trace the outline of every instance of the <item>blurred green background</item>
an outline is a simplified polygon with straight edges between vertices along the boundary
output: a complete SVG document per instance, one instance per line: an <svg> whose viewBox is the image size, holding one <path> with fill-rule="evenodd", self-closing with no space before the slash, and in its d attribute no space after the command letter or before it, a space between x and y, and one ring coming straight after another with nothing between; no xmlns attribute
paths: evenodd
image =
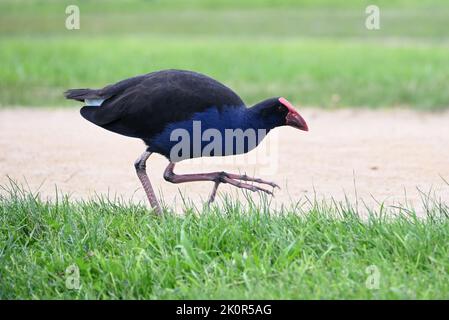
<svg viewBox="0 0 449 320"><path fill-rule="evenodd" d="M418 109L441 109L449 106L449 0L338 1L324 0L229 0L178 0L70 1L47 0L39 1L1 0L0 6L0 103L1 107L18 106L67 106L75 103L63 100L62 92L71 87L99 87L132 76L166 68L192 69L207 74L232 87L249 105L269 96L284 96L298 104L328 108L347 107L410 107ZM373 3L380 7L381 30L370 31L365 28L365 7ZM79 5L81 18L81 30L66 30L66 5Z"/></svg>

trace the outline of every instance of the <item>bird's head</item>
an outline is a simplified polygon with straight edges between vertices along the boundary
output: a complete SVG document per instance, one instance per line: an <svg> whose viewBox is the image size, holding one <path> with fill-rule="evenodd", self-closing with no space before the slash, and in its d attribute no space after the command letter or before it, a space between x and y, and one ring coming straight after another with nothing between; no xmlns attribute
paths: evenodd
<svg viewBox="0 0 449 320"><path fill-rule="evenodd" d="M267 123L271 125L269 126L275 127L287 125L304 131L308 131L308 127L306 122L289 101L282 97L277 97L273 98L270 98L259 103L255 107L260 117Z"/></svg>

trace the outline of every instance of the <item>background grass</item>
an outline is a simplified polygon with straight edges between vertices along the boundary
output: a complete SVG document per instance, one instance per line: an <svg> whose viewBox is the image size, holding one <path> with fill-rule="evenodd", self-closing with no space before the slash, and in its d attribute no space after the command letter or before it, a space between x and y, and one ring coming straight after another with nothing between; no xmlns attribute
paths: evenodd
<svg viewBox="0 0 449 320"><path fill-rule="evenodd" d="M233 87L247 103L251 104L270 96L283 95L298 103L323 107L356 106L382 107L407 106L419 109L439 109L449 106L449 65L446 60L449 55L448 37L449 5L446 1L288 1L254 1L141 1L137 0L117 1L7 1L0 3L0 60L3 66L0 70L0 106L21 105L35 106L50 105L74 105L62 99L62 92L69 87L100 87L127 77L165 68L193 69L208 74ZM366 4L377 3L381 9L381 31L368 31L364 25ZM65 30L65 6L78 3L81 13L81 30Z"/></svg>
<svg viewBox="0 0 449 320"><path fill-rule="evenodd" d="M60 299L64 298L101 299L245 299L354 299L449 299L449 246L447 240L449 233L448 206L437 202L427 204L427 217L419 220L412 209L403 209L392 216L390 210L381 207L366 220L359 218L357 209L348 204L310 202L309 206L299 205L275 213L265 205L256 206L252 202L247 209L227 198L222 206L197 210L187 209L185 215L179 216L168 210L163 217L152 216L144 207L102 198L84 202L73 202L64 197L53 203L40 200L38 196L15 188L6 187L0 198L0 299ZM76 264L80 273L80 290L71 290L66 287L66 268ZM365 284L372 272L368 267L377 269L379 273L379 286L375 290Z"/></svg>

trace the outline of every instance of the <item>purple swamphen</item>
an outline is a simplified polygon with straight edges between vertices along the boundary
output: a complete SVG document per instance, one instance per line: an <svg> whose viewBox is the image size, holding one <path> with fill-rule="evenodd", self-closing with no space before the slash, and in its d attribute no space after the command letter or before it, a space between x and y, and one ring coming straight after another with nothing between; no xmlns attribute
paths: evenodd
<svg viewBox="0 0 449 320"><path fill-rule="evenodd" d="M71 89L65 92L66 98L85 102L80 112L85 119L103 128L119 134L142 139L147 146L146 150L135 162L135 169L151 205L158 214L161 210L146 172L146 161L153 152L158 153L166 157L170 162L164 172L164 179L173 183L180 183L198 181L213 181L214 186L208 202L213 202L219 183L225 183L253 191L271 192L263 188L247 183L249 181L276 187L275 183L243 175L218 172L179 175L174 173L175 163L185 159L206 156L225 156L245 153L256 147L266 134L275 127L287 125L306 131L308 127L305 121L287 100L281 97L270 98L258 103L248 109L242 100L234 91L210 77L192 71L174 70L164 70L130 78L100 89ZM229 140L227 132L234 134Z"/></svg>

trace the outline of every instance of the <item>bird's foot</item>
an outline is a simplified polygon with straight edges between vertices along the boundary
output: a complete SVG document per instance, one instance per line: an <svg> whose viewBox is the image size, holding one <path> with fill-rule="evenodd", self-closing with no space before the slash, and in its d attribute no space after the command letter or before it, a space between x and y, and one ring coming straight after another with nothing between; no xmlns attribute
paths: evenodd
<svg viewBox="0 0 449 320"><path fill-rule="evenodd" d="M273 188L281 188L276 183L257 178L250 177L246 175L233 174L225 172L216 172L192 174L185 174L179 175L174 173L173 170L176 163L170 162L164 172L164 179L173 183L181 183L199 181L214 181L214 186L209 198L208 205L214 201L220 183L227 183L240 188L249 190L254 192L259 191L264 192L272 196L274 192L246 182L253 182L270 186Z"/></svg>

